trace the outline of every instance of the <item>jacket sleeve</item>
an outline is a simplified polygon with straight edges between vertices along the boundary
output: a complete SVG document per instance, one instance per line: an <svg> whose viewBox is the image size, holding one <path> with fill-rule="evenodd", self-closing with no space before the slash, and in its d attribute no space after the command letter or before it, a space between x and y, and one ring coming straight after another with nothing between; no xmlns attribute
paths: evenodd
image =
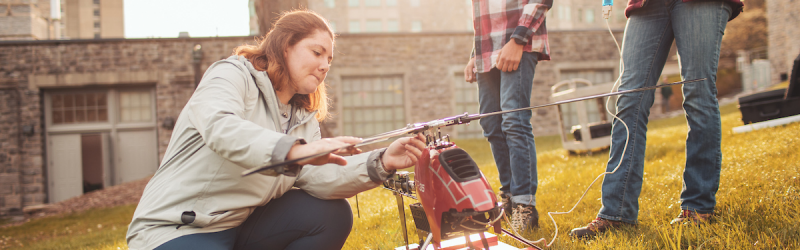
<svg viewBox="0 0 800 250"><path fill-rule="evenodd" d="M303 167L296 180L294 186L304 190L312 196L322 199L340 199L352 197L358 193L377 187L395 171L388 172L384 170L382 164L379 160L385 150L385 148L346 157L347 163L344 167L334 164L329 164L318 166L307 165ZM320 133L316 131L311 141L320 140Z"/></svg>
<svg viewBox="0 0 800 250"><path fill-rule="evenodd" d="M544 21L546 16L546 13L549 9L549 5L540 3L535 3L532 1L523 6L523 11L519 21L518 22L518 26L512 34L511 38L518 38L522 40L527 43L534 32L536 32Z"/></svg>
<svg viewBox="0 0 800 250"><path fill-rule="evenodd" d="M263 127L245 119L245 99L250 95L258 95L258 90L249 74L238 66L230 62L221 61L210 67L184 110L189 112L188 119L202 137L205 144L213 151L222 157L243 167L248 168L266 165L270 163L274 149L279 142L286 141L286 135Z"/></svg>

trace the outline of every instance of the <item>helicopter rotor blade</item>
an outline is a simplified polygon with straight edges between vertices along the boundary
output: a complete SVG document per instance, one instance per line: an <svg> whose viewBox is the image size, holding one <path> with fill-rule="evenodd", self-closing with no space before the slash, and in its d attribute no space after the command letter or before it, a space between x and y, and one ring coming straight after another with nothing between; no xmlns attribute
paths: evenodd
<svg viewBox="0 0 800 250"><path fill-rule="evenodd" d="M279 163L250 169L243 172L241 176L245 176L269 169L294 164L298 162L330 154L345 149L353 147L360 147L379 142L385 141L394 137L421 132L431 128L449 126L467 123L471 121L480 119L484 117L512 112L535 109L563 104L604 97L649 90L658 88L695 82L706 80L705 78L691 80L683 81L651 86L628 90L612 92L608 93L582 97L534 106L503 111L499 111L482 114L475 114L471 115L467 114L435 120L425 123L418 123L410 124L405 128L395 130L383 133L367 138L356 144L352 144L335 149Z"/></svg>
<svg viewBox="0 0 800 250"><path fill-rule="evenodd" d="M518 111L529 110L552 106L569 103L593 99L604 97L624 94L643 91L649 90L676 85L681 85L683 84L697 82L706 80L706 78L701 78L699 79L689 80L645 87L635 89L619 91L602 94L588 96L571 99L540 105L528 107L509 110L503 111L499 111L482 114L468 116L467 121L476 120L485 117Z"/></svg>

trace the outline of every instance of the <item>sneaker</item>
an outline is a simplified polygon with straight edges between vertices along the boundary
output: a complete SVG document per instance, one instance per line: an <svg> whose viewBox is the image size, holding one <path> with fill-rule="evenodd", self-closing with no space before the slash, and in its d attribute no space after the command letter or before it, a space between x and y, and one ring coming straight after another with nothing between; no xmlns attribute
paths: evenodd
<svg viewBox="0 0 800 250"><path fill-rule="evenodd" d="M510 218L511 216L512 218L512 209L511 196L501 191L500 190L499 194L502 204L504 212L505 215Z"/></svg>
<svg viewBox="0 0 800 250"><path fill-rule="evenodd" d="M531 205L515 204L513 208L513 212L511 222L511 227L522 232L531 229L539 227L538 223L539 217L538 212L535 206Z"/></svg>
<svg viewBox="0 0 800 250"><path fill-rule="evenodd" d="M677 217L669 223L673 225L677 224L698 223L708 223L711 219L714 214L712 213L698 213L694 211L690 210L682 210L678 217Z"/></svg>
<svg viewBox="0 0 800 250"><path fill-rule="evenodd" d="M618 221L613 221L598 217L588 224L587 226L573 229L569 234L571 237L586 238L593 237L600 233L604 232L609 229L624 225L629 223Z"/></svg>

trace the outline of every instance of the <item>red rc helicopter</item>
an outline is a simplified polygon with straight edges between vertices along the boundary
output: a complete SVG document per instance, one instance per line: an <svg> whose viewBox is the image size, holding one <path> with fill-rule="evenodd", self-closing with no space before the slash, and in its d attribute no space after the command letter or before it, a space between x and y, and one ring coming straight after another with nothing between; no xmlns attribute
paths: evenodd
<svg viewBox="0 0 800 250"><path fill-rule="evenodd" d="M416 165L413 173L399 172L384 182L384 188L394 192L397 199L400 218L407 250L409 248L402 195L421 201L409 206L418 232L427 233L427 237L420 241L419 249L426 249L429 244L433 244L434 249L441 249L441 241L462 236L466 237L466 248L471 249L489 249L489 244L483 233L492 227L496 233L504 233L534 249L543 249L533 244L544 241L531 242L500 227L500 221L504 212L491 187L474 161L467 152L449 141L449 135L442 136L438 130L442 127L463 124L489 116L518 111L528 110L603 97L648 90L674 85L701 81L705 78L589 96L529 107L483 114L467 114L439 119L424 123L409 124L404 128L384 133L365 139L360 143L346 146L341 148L275 164L247 170L241 174L244 176L263 171L273 171L281 174L285 167L297 162L329 154L345 148L362 146L409 134L424 133L427 140L428 150L424 152ZM481 239L481 246L474 246L469 235L477 232Z"/></svg>

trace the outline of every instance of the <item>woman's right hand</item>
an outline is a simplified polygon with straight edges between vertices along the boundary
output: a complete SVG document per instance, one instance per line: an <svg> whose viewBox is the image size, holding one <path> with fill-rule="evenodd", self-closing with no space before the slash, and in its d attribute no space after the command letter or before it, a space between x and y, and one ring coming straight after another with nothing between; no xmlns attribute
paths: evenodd
<svg viewBox="0 0 800 250"><path fill-rule="evenodd" d="M289 151L286 160L292 160L324 152L329 152L336 149L361 142L361 138L345 136L339 136L341 137L327 138L319 140L306 144L295 144ZM350 147L325 155L301 161L297 164L304 165L322 165L330 163L334 163L340 165L346 165L347 161L340 155L350 155L359 153L362 151L354 147Z"/></svg>

